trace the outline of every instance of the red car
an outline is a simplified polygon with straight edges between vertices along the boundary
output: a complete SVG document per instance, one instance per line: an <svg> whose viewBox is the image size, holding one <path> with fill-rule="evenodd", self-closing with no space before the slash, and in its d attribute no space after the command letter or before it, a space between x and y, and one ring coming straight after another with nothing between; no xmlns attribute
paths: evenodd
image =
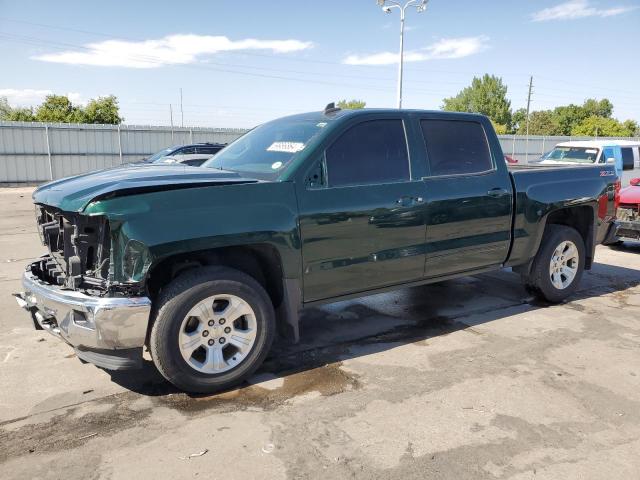
<svg viewBox="0 0 640 480"><path fill-rule="evenodd" d="M508 164L517 164L518 162L518 160L508 155L504 155L505 159L505 160L507 163Z"/></svg>
<svg viewBox="0 0 640 480"><path fill-rule="evenodd" d="M619 192L619 206L617 211L616 230L616 236L619 241L629 240L640 241L640 178L635 178L630 181L630 185Z"/></svg>

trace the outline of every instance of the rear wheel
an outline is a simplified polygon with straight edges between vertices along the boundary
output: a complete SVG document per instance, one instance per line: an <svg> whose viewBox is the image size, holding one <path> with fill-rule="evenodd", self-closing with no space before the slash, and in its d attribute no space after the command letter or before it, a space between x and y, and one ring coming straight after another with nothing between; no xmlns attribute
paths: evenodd
<svg viewBox="0 0 640 480"><path fill-rule="evenodd" d="M239 271L224 267L207 267L183 275L174 280L162 293L157 314L151 331L150 348L154 362L163 376L178 388L189 392L206 393L229 388L241 382L253 373L264 360L272 344L275 330L275 317L270 299L262 286L251 277Z"/></svg>
<svg viewBox="0 0 640 480"><path fill-rule="evenodd" d="M581 236L575 229L562 225L547 225L542 243L533 263L530 274L524 278L525 286L538 297L550 302L555 303L562 301L575 291L584 271L585 257L585 249L584 242Z"/></svg>

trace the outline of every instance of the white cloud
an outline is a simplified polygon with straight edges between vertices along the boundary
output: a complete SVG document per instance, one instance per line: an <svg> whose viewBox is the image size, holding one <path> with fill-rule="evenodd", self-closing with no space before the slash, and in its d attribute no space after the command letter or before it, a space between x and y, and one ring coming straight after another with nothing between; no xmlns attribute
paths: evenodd
<svg viewBox="0 0 640 480"><path fill-rule="evenodd" d="M566 20L576 19L590 17L609 17L619 15L634 10L638 6L619 6L602 9L597 8L591 5L589 0L570 0L570 1L548 8L539 11L532 14L533 21Z"/></svg>
<svg viewBox="0 0 640 480"><path fill-rule="evenodd" d="M478 36L476 37L466 37L442 39L435 43L422 49L404 52L404 62L415 62L439 59L454 59L466 57L480 52L487 48L488 37L484 36ZM398 62L398 52L381 52L379 53L364 55L349 55L343 61L344 64L355 65L390 65Z"/></svg>
<svg viewBox="0 0 640 480"><path fill-rule="evenodd" d="M167 65L186 64L197 62L199 56L231 51L254 50L267 50L277 54L301 51L313 47L312 43L296 40L270 40L244 39L235 41L223 36L217 36L186 34L176 34L157 39L141 41L110 40L88 44L80 51L66 51L35 56L34 59L49 62L80 65L138 68L155 68Z"/></svg>
<svg viewBox="0 0 640 480"><path fill-rule="evenodd" d="M52 90L44 89L16 89L6 88L4 89L0 89L0 97L6 97L10 105L15 106L34 106L42 102L47 95L55 94ZM75 104L85 104L86 101L79 92L70 92L65 95Z"/></svg>

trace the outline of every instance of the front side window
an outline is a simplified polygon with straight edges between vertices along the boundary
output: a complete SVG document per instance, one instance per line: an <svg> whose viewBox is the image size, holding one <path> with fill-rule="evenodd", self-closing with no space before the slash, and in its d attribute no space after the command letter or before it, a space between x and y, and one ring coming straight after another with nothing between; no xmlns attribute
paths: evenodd
<svg viewBox="0 0 640 480"><path fill-rule="evenodd" d="M421 126L428 154L431 173L432 176L471 174L485 172L493 169L493 164L489 147L483 127L480 123L471 121L447 120L421 120Z"/></svg>
<svg viewBox="0 0 640 480"><path fill-rule="evenodd" d="M350 128L337 139L326 151L327 178L329 187L370 184L379 184L406 181L410 179L409 159L406 138L402 120L375 120L363 122Z"/></svg>

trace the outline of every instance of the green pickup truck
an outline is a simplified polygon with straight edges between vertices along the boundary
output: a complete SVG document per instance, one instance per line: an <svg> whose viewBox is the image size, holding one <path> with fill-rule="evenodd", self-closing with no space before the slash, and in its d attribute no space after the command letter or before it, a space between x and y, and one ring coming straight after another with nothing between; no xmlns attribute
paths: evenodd
<svg viewBox="0 0 640 480"><path fill-rule="evenodd" d="M265 359L277 333L295 342L299 337L299 312L309 306L509 267L520 274L528 289L547 301L558 302L570 295L594 260L595 246L605 238L615 216L617 179L613 165L521 167L509 171L490 120L480 115L410 110L342 110L329 106L324 111L285 117L259 126L235 141L201 167L134 164L47 183L34 191L38 229L48 253L27 266L17 302L31 313L36 328L45 329L73 346L79 358L110 370L140 367L145 346L162 375L180 389L193 392L209 392L230 387L247 378Z"/></svg>

